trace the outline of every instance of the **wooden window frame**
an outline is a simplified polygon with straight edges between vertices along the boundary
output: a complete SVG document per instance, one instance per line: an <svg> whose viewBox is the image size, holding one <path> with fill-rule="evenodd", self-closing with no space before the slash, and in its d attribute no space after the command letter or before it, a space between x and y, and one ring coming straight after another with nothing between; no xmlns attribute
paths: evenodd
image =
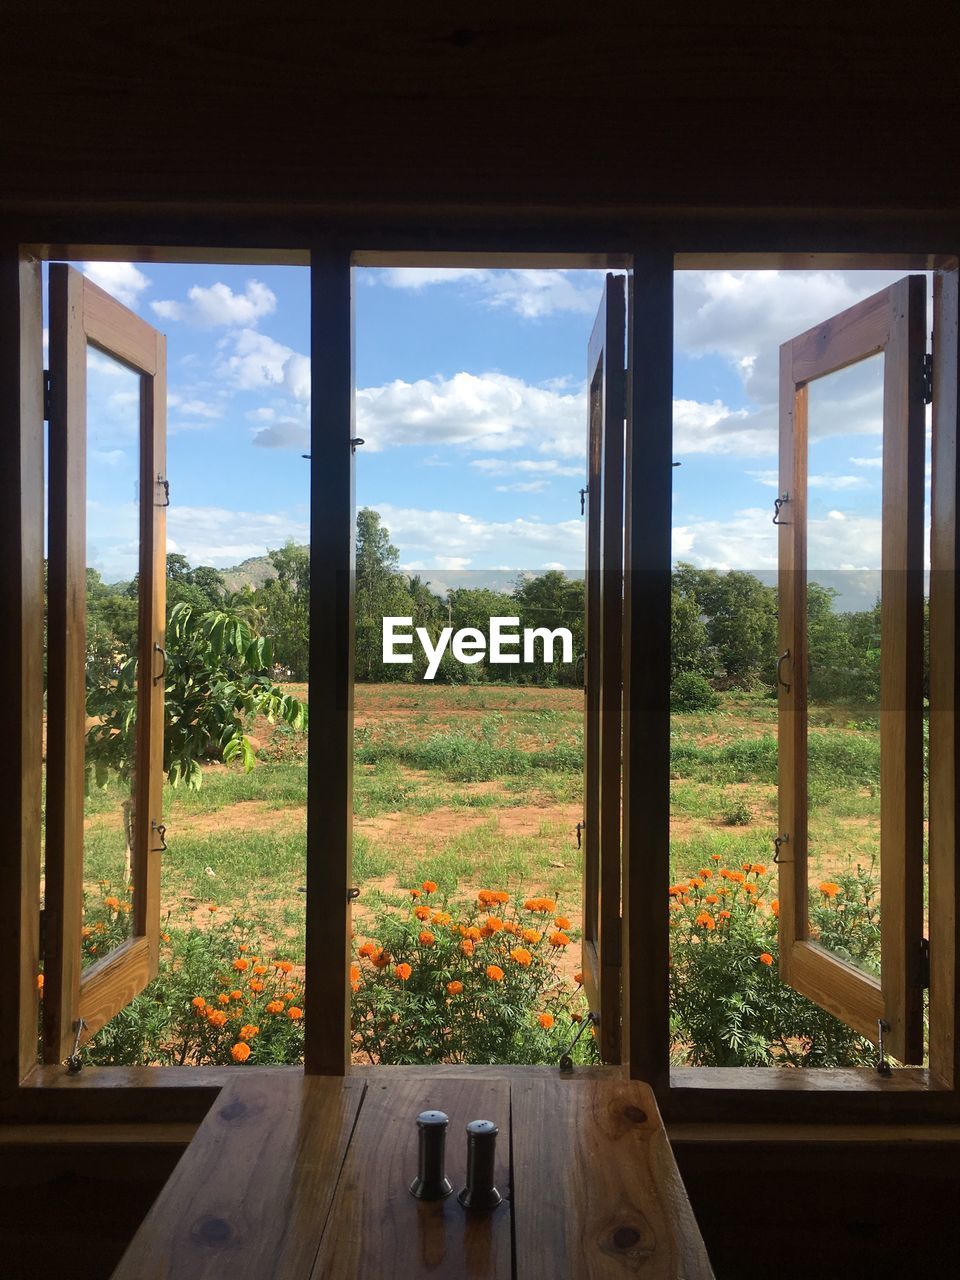
<svg viewBox="0 0 960 1280"><path fill-rule="evenodd" d="M50 264L50 361L51 369L49 467L47 799L43 1046L45 1062L58 1063L91 1037L156 975L160 959L160 861L156 827L162 824L164 686L162 676L156 674L164 642L166 578L165 556L166 338L71 266ZM86 592L87 348L96 349L135 372L139 386L139 611L138 615L135 813L131 867L133 882L129 938L81 972L86 718Z"/></svg>
<svg viewBox="0 0 960 1280"><path fill-rule="evenodd" d="M956 863L960 680L954 644L958 634L957 424L958 297L955 253L917 253L913 244L955 244L956 225L933 214L903 220L735 216L726 221L682 215L622 225L588 216L567 226L522 230L508 212L480 232L454 212L425 229L419 217L380 224L374 236L336 214L314 220L311 237L344 276L344 264L632 267L629 309L630 378L625 536L632 553L624 600L624 1039L632 1074L653 1082L666 1119L742 1122L745 1104L756 1121L960 1120L960 968L960 884ZM850 268L880 265L891 269L939 271L934 291L939 337L935 352L934 517L930 627L941 657L931 674L931 772L930 875L939 905L931 916L931 1068L898 1070L886 1081L870 1070L792 1072L746 1069L670 1068L666 893L669 864L669 668L670 496L674 270L715 268ZM0 1026L20 1031L0 1037L0 1118L54 1121L189 1119L202 1115L225 1078L241 1068L90 1068L70 1079L59 1066L36 1067L39 845L43 481L40 263L43 258L301 265L310 259L298 221L273 225L265 248L231 215L197 215L167 228L142 215L104 215L87 220L87 241L73 242L58 217L9 220L0 233L0 319L11 340L0 344L0 428L5 464L0 470L0 529L9 552L0 566L0 601L13 625L0 635L0 656L11 681L11 712L16 728L0 783L0 803L12 838L0 844L0 932L19 941L19 963L0 971ZM347 785L344 696L332 674L314 670L310 694L324 712L335 712L335 730L319 745ZM320 896L330 864L330 813L318 829L315 803L307 843L308 911L326 919ZM325 1041L307 1070L346 1071L346 1040L331 1016ZM325 322L342 336L346 299L341 285L336 303L313 291L312 343ZM347 581L349 536L332 519L315 527ZM311 961L330 956L346 1007L346 951L340 925L328 947L307 948ZM315 345L314 388L327 394L320 369L343 386L350 357L341 340L327 367ZM313 442L324 448L331 430L349 429L342 394L337 428L321 422L314 394ZM335 249L366 240L393 246L390 250ZM610 244L610 254L577 252L583 242ZM350 826L339 789L338 841Z"/></svg>
<svg viewBox="0 0 960 1280"><path fill-rule="evenodd" d="M780 346L780 494L786 495L779 526L779 646L787 678L778 680L779 750L779 902L780 974L784 981L877 1045L882 1022L886 1052L903 1063L918 1063L923 1059L923 1004L921 978L923 911L923 645L924 405L923 378L926 319L926 280L911 274ZM808 387L817 380L874 356L883 356L880 741L880 873L885 899L881 925L881 978L872 977L811 939L809 926L807 550L808 526Z"/></svg>
<svg viewBox="0 0 960 1280"><path fill-rule="evenodd" d="M601 1060L608 1065L621 1062L621 822L623 559L625 372L625 282L622 277L608 274L588 350L585 516L586 522L584 705L584 784L582 972L584 988L591 1010L599 1015L598 1037Z"/></svg>

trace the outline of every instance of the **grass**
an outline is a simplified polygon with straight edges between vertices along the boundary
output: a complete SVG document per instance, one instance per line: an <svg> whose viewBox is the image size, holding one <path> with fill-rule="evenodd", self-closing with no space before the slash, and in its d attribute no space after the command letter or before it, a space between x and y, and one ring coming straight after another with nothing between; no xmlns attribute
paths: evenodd
<svg viewBox="0 0 960 1280"><path fill-rule="evenodd" d="M580 690L493 686L360 685L356 689L354 878L364 897L432 879L451 892L457 884L558 895L568 913L578 917L581 867L573 828L582 811L583 698ZM301 734L259 723L252 730L262 747L255 770L209 766L200 792L166 788L164 810L170 848L164 860L163 903L172 921L201 920L207 903L258 913L302 956L305 870L306 744ZM726 862L770 862L776 826L776 706L765 696L730 693L714 711L672 717L672 874L687 875L718 853ZM839 857L868 863L878 855L879 733L869 723L855 729L842 710L823 709L810 733L809 766L813 845L825 870ZM97 881L118 882L124 857L119 817L124 791L114 782L88 796L84 871L89 893L103 892Z"/></svg>

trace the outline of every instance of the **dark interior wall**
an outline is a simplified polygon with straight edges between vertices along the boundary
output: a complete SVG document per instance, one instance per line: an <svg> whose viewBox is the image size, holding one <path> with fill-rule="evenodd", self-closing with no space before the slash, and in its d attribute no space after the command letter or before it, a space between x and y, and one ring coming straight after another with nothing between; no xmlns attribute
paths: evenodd
<svg viewBox="0 0 960 1280"><path fill-rule="evenodd" d="M718 1280L885 1280L909 1280L958 1274L958 1265L952 1243L960 1168L960 1146L950 1143L788 1143L677 1143L673 1149Z"/></svg>
<svg viewBox="0 0 960 1280"><path fill-rule="evenodd" d="M65 1146L4 1143L0 1148L0 1277L4 1280L61 1280L70 1275L90 1280L107 1280L185 1148L177 1145L121 1145L92 1142Z"/></svg>
<svg viewBox="0 0 960 1280"><path fill-rule="evenodd" d="M279 223L299 210L385 211L408 206L461 212L469 224L512 208L544 223L592 211L618 214L659 208L797 210L958 209L960 170L950 157L960 112L955 62L958 7L941 6L921 21L914 5L886 5L881 22L856 5L781 7L751 0L686 16L683 8L614 3L598 9L518 3L314 4L170 10L141 5L133 22L128 5L106 0L80 5L38 0L8 0L0 16L0 209L61 209L79 219L95 208L272 210Z"/></svg>

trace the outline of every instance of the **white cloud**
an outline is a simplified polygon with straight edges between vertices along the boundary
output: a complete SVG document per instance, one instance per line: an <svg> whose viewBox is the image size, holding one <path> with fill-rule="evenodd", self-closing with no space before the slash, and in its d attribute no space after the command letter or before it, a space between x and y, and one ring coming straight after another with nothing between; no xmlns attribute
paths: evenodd
<svg viewBox="0 0 960 1280"><path fill-rule="evenodd" d="M852 456L848 460L855 465L867 468L882 468L882 456L878 454L875 456L869 456L865 457L859 456Z"/></svg>
<svg viewBox="0 0 960 1280"><path fill-rule="evenodd" d="M256 323L258 319L275 312L277 300L275 294L267 286L256 280L248 280L244 292L235 294L229 286L220 282L208 287L195 285L188 290L186 303L173 300L158 300L151 302L151 308L157 316L163 319L183 322L198 327L237 326L249 326Z"/></svg>
<svg viewBox="0 0 960 1280"><path fill-rule="evenodd" d="M838 474L832 475L810 474L807 478L808 488L819 488L832 491L840 491L864 487L869 483L863 476ZM778 488L780 483L777 470L767 470L747 471L748 475L767 487Z"/></svg>
<svg viewBox="0 0 960 1280"><path fill-rule="evenodd" d="M491 475L508 475L518 472L544 474L555 476L574 477L581 478L584 473L584 466L563 464L555 459L484 459L473 459L469 465Z"/></svg>
<svg viewBox="0 0 960 1280"><path fill-rule="evenodd" d="M244 328L222 342L216 371L235 389L245 391L267 389L280 390L295 398L306 402L309 398L309 358L263 333L250 328Z"/></svg>
<svg viewBox="0 0 960 1280"><path fill-rule="evenodd" d="M526 318L535 319L558 312L593 313L598 308L602 287L602 273L597 271L569 271L552 269L496 270L477 268L427 268L397 268L384 270L380 277L388 287L415 290L438 285L461 284L476 290L478 298L490 307L509 309Z"/></svg>
<svg viewBox="0 0 960 1280"><path fill-rule="evenodd" d="M308 449L310 444L310 436L309 425L304 421L293 419L283 419L257 430L253 436L253 444L258 447L267 448Z"/></svg>
<svg viewBox="0 0 960 1280"><path fill-rule="evenodd" d="M302 544L309 541L309 524L285 512L276 513L241 511L214 506L194 507L172 504L168 516L168 551L184 553L192 564L209 564L220 568L232 566L249 557L266 554L267 549L281 546L289 537Z"/></svg>
<svg viewBox="0 0 960 1280"><path fill-rule="evenodd" d="M585 396L582 392L566 393L525 383L522 379L499 373L473 374L461 371L450 378L421 379L411 384L399 379L381 386L359 389L356 395L358 432L365 438L367 450L376 451L396 445L460 445L478 450L531 448L567 457L580 457L584 451Z"/></svg>
<svg viewBox="0 0 960 1280"><path fill-rule="evenodd" d="M508 484L504 484L495 486L496 492L502 492L535 493L540 492L549 486L550 482L546 480L539 480L527 482L519 482Z"/></svg>
<svg viewBox="0 0 960 1280"><path fill-rule="evenodd" d="M673 527L673 558L702 567L763 573L775 571L777 567L778 537L767 508L748 508L733 513L729 518L716 520L697 520ZM879 518L847 514L834 510L819 518L811 518L808 523L808 562L811 574L875 572L880 564L880 523Z"/></svg>
<svg viewBox="0 0 960 1280"><path fill-rule="evenodd" d="M404 568L413 571L441 568L475 569L506 565L538 571L549 565L579 568L583 561L584 534L583 523L580 519L551 523L522 518L506 521L488 521L462 512L400 508L387 503L374 503L390 533L391 540L401 549Z"/></svg>
<svg viewBox="0 0 960 1280"><path fill-rule="evenodd" d="M151 283L150 279L131 263L125 262L85 262L82 268L83 274L125 306L135 309L140 295Z"/></svg>

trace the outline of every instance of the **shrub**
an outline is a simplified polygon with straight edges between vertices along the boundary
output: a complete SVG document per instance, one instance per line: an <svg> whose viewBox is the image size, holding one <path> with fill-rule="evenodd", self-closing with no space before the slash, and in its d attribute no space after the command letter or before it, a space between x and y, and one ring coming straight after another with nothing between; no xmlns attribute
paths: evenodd
<svg viewBox="0 0 960 1280"><path fill-rule="evenodd" d="M697 671L683 671L676 674L671 683L670 704L671 710L685 712L713 710L719 706L720 699L706 678Z"/></svg>
<svg viewBox="0 0 960 1280"><path fill-rule="evenodd" d="M449 903L428 880L404 902L385 903L375 916L369 938L358 945L352 970L354 1047L370 1061L385 1064L448 1062L475 1063L556 1063L587 1012L578 988L561 978L560 959L571 942L568 919L557 914L554 900L539 897L511 903L507 892L482 890L471 905ZM594 1059L592 1038L583 1036L574 1054L577 1061Z"/></svg>
<svg viewBox="0 0 960 1280"><path fill-rule="evenodd" d="M771 899L773 878L762 864L744 864L735 870L721 865L720 855L711 855L713 865L670 887L671 1004L676 1055L691 1064L709 1066L786 1065L816 1067L872 1064L876 1057L873 1047L837 1019L780 981L778 970L777 899ZM825 945L862 963L876 960L879 938L876 886L864 871L811 890L811 921Z"/></svg>
<svg viewBox="0 0 960 1280"><path fill-rule="evenodd" d="M748 826L752 819L752 812L746 801L741 798L735 801L723 816L724 824L730 826Z"/></svg>

